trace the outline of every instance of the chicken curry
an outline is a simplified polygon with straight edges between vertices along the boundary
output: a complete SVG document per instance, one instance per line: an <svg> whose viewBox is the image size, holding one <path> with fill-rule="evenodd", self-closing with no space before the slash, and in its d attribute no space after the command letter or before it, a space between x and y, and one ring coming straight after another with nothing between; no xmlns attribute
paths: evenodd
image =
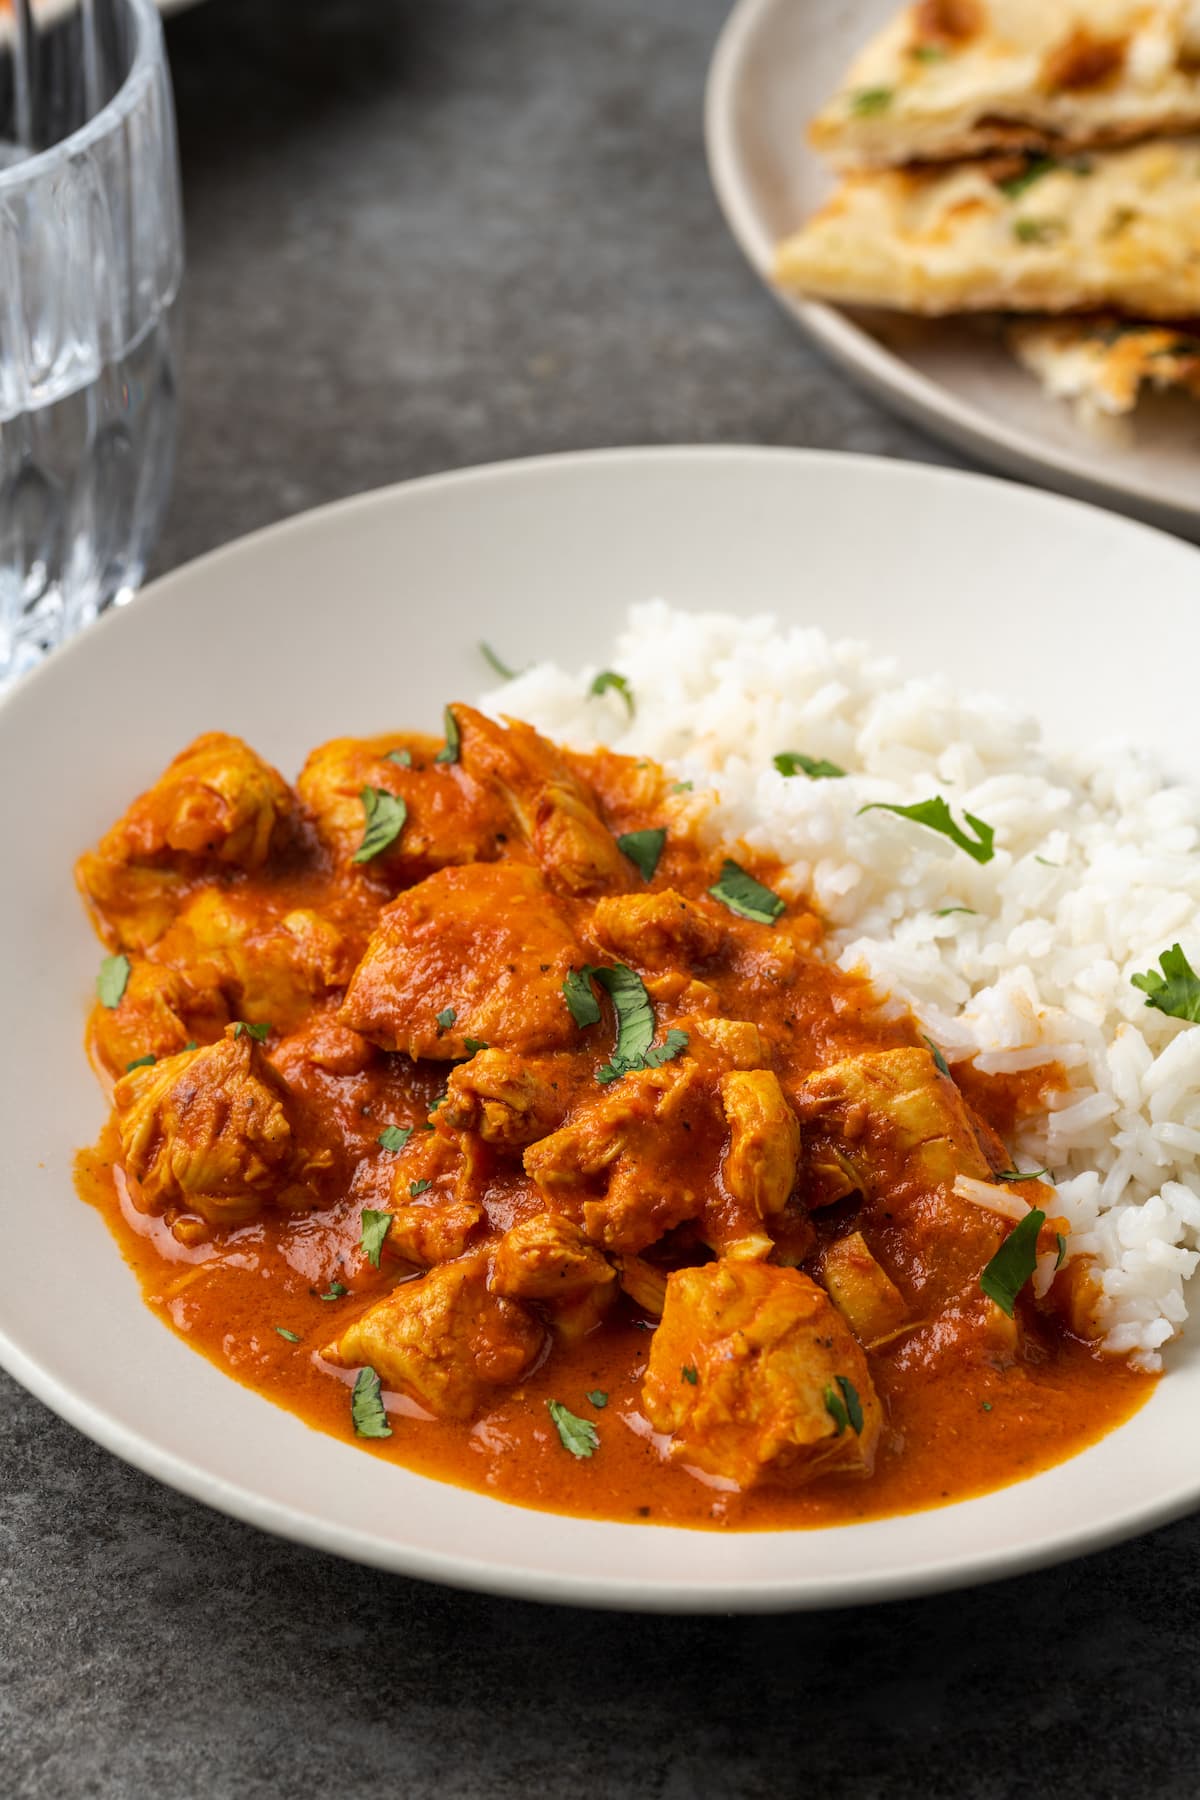
<svg viewBox="0 0 1200 1800"><path fill-rule="evenodd" d="M1093 1350L1098 1292L1085 1257L1070 1254L1051 1185L1017 1170L1000 1134L1045 1105L1056 1071L993 1082L965 1068L959 1082L909 1014L822 955L822 924L763 855L710 843L701 807L654 763L558 748L526 725L447 708L445 741L409 734L332 741L312 752L293 789L241 740L213 732L193 742L78 864L78 881L106 947L88 1042L113 1104L101 1143L78 1159L80 1191L102 1209L155 1310L227 1371L322 1428L421 1471L533 1505L614 1518L749 1527L826 1523L917 1507L997 1486L1060 1459L1130 1414L1150 1382Z"/></svg>

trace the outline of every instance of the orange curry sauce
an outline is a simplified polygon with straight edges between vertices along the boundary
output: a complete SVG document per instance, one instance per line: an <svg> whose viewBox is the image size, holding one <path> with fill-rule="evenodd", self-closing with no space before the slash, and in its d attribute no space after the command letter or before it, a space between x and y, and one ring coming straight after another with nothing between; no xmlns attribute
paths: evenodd
<svg viewBox="0 0 1200 1800"><path fill-rule="evenodd" d="M669 1024L701 1007L760 1028L784 1093L796 1100L803 1140L794 1196L775 1222L776 1257L821 1281L829 1246L860 1229L910 1305L907 1326L866 1350L884 1421L873 1472L746 1489L675 1460L644 1414L641 1385L657 1320L614 1282L612 1305L584 1335L563 1339L550 1306L529 1305L547 1327L543 1356L516 1385L496 1388L470 1418L441 1418L385 1383L390 1438L356 1438L349 1397L357 1373L323 1354L374 1300L420 1273L385 1247L377 1270L360 1249L362 1211L407 1201L409 1160L431 1142L425 1135L455 1061L362 1047L363 1055L340 1054L353 1035L336 1021L348 979L385 905L441 866L439 840L473 841L475 857L538 864L594 963L605 962L583 920L593 902L554 888L553 847L533 829L501 829L471 758L475 715L464 709L460 760L435 762L439 742L412 734L341 744L298 783L301 800L256 867L163 843L152 789L79 870L106 944L129 955L133 972L118 1005L95 1008L88 1047L107 1087L133 1062L217 1043L231 1019L271 1020L261 1052L287 1081L295 1128L333 1151L316 1205L254 1205L244 1221L211 1223L177 1200L152 1199L126 1176L117 1114L76 1166L80 1196L101 1211L152 1310L234 1378L354 1448L524 1505L590 1516L707 1528L778 1529L834 1524L931 1506L1005 1485L1065 1458L1125 1420L1151 1392L1152 1380L1098 1355L1068 1327L1081 1319L1081 1264L1068 1264L1040 1302L1025 1288L1009 1335L976 1290L988 1231L1001 1243L1008 1225L952 1196L915 1200L903 1167L873 1166L874 1197L829 1190L820 1116L805 1114L805 1082L846 1059L922 1045L914 1022L820 958L820 922L796 901L773 926L740 917L707 896L727 853L702 842L692 802L653 766L608 754L561 756L612 834L666 827L665 849L648 885L631 865L629 892L674 891L711 922L718 947L678 978L647 974L660 1042ZM995 1170L1011 1165L999 1137L1043 1105L1055 1071L997 1081L960 1069L972 1125ZM546 1206L517 1155L482 1155L474 1253ZM710 1260L735 1212L702 1129L695 1174L709 1185L706 1237L686 1221L640 1251L666 1269ZM279 973L279 922L302 911L335 920L350 951L345 970L296 957ZM364 784L406 799L409 821L391 851L356 865ZM567 1452L546 1409L553 1399L596 1426L600 1446L586 1459ZM586 1034L593 1072L613 1050L613 1014L605 1001L603 1021ZM781 888L780 871L736 845L732 854L762 882ZM1053 1191L1033 1181L1011 1189L1053 1216ZM386 1126L414 1128L408 1148L394 1155L378 1143ZM210 902L224 909L215 930L201 915Z"/></svg>

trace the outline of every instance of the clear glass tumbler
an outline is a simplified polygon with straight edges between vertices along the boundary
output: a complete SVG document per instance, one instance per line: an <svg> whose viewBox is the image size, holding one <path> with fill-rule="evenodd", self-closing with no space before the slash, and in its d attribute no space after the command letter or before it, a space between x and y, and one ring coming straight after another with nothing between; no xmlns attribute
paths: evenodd
<svg viewBox="0 0 1200 1800"><path fill-rule="evenodd" d="M177 299L184 265L174 113L161 22L151 0L0 0L0 688L109 606L127 600L139 585L164 512L172 478L176 422Z"/></svg>

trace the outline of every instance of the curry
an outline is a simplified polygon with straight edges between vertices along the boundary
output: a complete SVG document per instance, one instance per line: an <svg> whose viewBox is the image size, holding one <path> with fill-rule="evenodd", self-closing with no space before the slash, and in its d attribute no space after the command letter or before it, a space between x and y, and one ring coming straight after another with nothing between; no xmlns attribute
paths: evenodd
<svg viewBox="0 0 1200 1800"><path fill-rule="evenodd" d="M1057 1071L993 1081L965 1067L959 1081L907 1012L822 955L822 924L762 852L711 843L701 808L659 766L603 752L578 754L461 705L447 709L445 742L413 734L331 742L312 752L293 789L239 739L212 733L191 744L78 865L78 880L106 946L88 1044L113 1101L102 1142L79 1158L79 1190L102 1209L154 1310L229 1373L321 1428L420 1471L531 1505L605 1517L740 1528L828 1524L929 1505L1001 1485L1061 1459L1129 1415L1151 1383L1093 1349L1097 1291L1087 1258L1072 1254L1049 1184L1016 1168L1002 1138L1047 1103Z"/></svg>

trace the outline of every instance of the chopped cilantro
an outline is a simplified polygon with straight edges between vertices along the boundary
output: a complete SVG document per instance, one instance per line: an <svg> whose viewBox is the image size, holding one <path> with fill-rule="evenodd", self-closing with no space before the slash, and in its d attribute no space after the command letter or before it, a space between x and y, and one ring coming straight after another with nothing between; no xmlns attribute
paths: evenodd
<svg viewBox="0 0 1200 1800"><path fill-rule="evenodd" d="M266 1021L250 1022L239 1020L234 1024L234 1034L235 1040L245 1035L260 1043L265 1041L272 1028L271 1023Z"/></svg>
<svg viewBox="0 0 1200 1800"><path fill-rule="evenodd" d="M301 1341L300 1335L284 1327L276 1326L274 1329L280 1336L289 1342L295 1344Z"/></svg>
<svg viewBox="0 0 1200 1800"><path fill-rule="evenodd" d="M1042 866L1053 869L1061 869L1064 865L1049 860L1039 855L1034 855L1034 861Z"/></svg>
<svg viewBox="0 0 1200 1800"><path fill-rule="evenodd" d="M1039 219L1024 217L1014 221L1012 229L1014 237L1023 244L1044 244L1054 240L1065 232L1065 224L1060 220L1047 218Z"/></svg>
<svg viewBox="0 0 1200 1800"><path fill-rule="evenodd" d="M1061 1267L1066 1257L1067 1243L1067 1239L1065 1235L1061 1233L1056 1233L1057 1255L1055 1265L1056 1272Z"/></svg>
<svg viewBox="0 0 1200 1800"><path fill-rule="evenodd" d="M131 971L130 959L122 953L105 957L101 962L95 985L96 992L101 1004L111 1010L118 1005L125 991Z"/></svg>
<svg viewBox="0 0 1200 1800"><path fill-rule="evenodd" d="M694 783L690 780L677 780L671 784L669 791L673 794L679 794L693 791L694 787Z"/></svg>
<svg viewBox="0 0 1200 1800"><path fill-rule="evenodd" d="M979 1278L979 1284L984 1293L996 1303L1007 1316L1013 1317L1016 1298L1033 1274L1036 1266L1038 1236L1046 1216L1042 1210L1035 1207L1012 1230L983 1270Z"/></svg>
<svg viewBox="0 0 1200 1800"><path fill-rule="evenodd" d="M889 109L894 97L893 90L886 87L870 87L857 90L850 98L850 109L853 115L860 117L875 116Z"/></svg>
<svg viewBox="0 0 1200 1800"><path fill-rule="evenodd" d="M586 1459L591 1457L599 1447L599 1435L595 1425L578 1417L559 1401L550 1399L546 1404L562 1445L568 1451L577 1459Z"/></svg>
<svg viewBox="0 0 1200 1800"><path fill-rule="evenodd" d="M986 1401L981 1404L981 1410L989 1414L993 1410L992 1403Z"/></svg>
<svg viewBox="0 0 1200 1800"><path fill-rule="evenodd" d="M950 1070L943 1053L937 1044L930 1038L922 1034L924 1042L930 1051L936 1067L943 1076L951 1079Z"/></svg>
<svg viewBox="0 0 1200 1800"><path fill-rule="evenodd" d="M323 1301L333 1301L344 1297L348 1291L347 1287L335 1279L330 1281L328 1290L317 1297Z"/></svg>
<svg viewBox="0 0 1200 1800"><path fill-rule="evenodd" d="M629 717L633 718L635 711L635 700L627 677L611 670L605 670L598 673L591 683L589 693L594 696L599 696L610 690L616 691L624 702Z"/></svg>
<svg viewBox="0 0 1200 1800"><path fill-rule="evenodd" d="M585 1029L599 1022L601 1018L601 1009L591 985L591 979L595 972L592 966L584 964L582 969L570 969L562 984L563 994L574 1021L580 1029Z"/></svg>
<svg viewBox="0 0 1200 1800"><path fill-rule="evenodd" d="M377 1141L387 1152L398 1152L405 1147L412 1133L412 1127L404 1127L388 1126L379 1135Z"/></svg>
<svg viewBox="0 0 1200 1800"><path fill-rule="evenodd" d="M862 1434L864 1419L860 1397L853 1383L846 1376L836 1375L835 1380L843 1399L850 1426L857 1436Z"/></svg>
<svg viewBox="0 0 1200 1800"><path fill-rule="evenodd" d="M1022 1171L1015 1168L1009 1170L995 1172L994 1180L1005 1182L1019 1182L1029 1180L1038 1180L1049 1176L1049 1170L1044 1168L1030 1171Z"/></svg>
<svg viewBox="0 0 1200 1800"><path fill-rule="evenodd" d="M1001 181L997 184L1001 192L1009 199L1016 200L1029 190L1035 183L1061 166L1057 159L1047 156L1033 156L1026 163L1025 167L1018 174Z"/></svg>
<svg viewBox="0 0 1200 1800"><path fill-rule="evenodd" d="M184 1052L188 1052L195 1051L198 1047L197 1041L193 1039L187 1042L184 1047Z"/></svg>
<svg viewBox="0 0 1200 1800"><path fill-rule="evenodd" d="M410 1197L415 1198L429 1190L433 1183L429 1178L410 1180L409 1185Z"/></svg>
<svg viewBox="0 0 1200 1800"><path fill-rule="evenodd" d="M666 841L667 831L661 828L651 828L618 836L616 840L619 849L637 868L645 881L650 881L655 873Z"/></svg>
<svg viewBox="0 0 1200 1800"><path fill-rule="evenodd" d="M406 748L391 751L386 754L386 759L402 768L411 768L413 759L410 751Z"/></svg>
<svg viewBox="0 0 1200 1800"><path fill-rule="evenodd" d="M698 1384L698 1372L695 1366L689 1365L685 1365L681 1367L680 1375L682 1380L694 1386Z"/></svg>
<svg viewBox="0 0 1200 1800"><path fill-rule="evenodd" d="M940 62L947 58L948 52L945 47L935 44L925 43L913 45L910 49L909 54L913 60L923 64L932 64Z"/></svg>
<svg viewBox="0 0 1200 1800"><path fill-rule="evenodd" d="M364 1209L361 1215L361 1238L360 1247L373 1267L379 1268L382 1247L392 1224L392 1214L388 1211Z"/></svg>
<svg viewBox="0 0 1200 1800"><path fill-rule="evenodd" d="M977 917L976 910L965 906L953 906L937 910L935 916L940 917L950 916L956 914L964 914Z"/></svg>
<svg viewBox="0 0 1200 1800"><path fill-rule="evenodd" d="M871 803L858 809L860 815L876 810L883 810L919 824L948 838L981 865L993 859L994 829L964 809L963 817L976 836L975 840L969 837L953 819L949 806L942 796L935 797L909 806L887 803Z"/></svg>
<svg viewBox="0 0 1200 1800"><path fill-rule="evenodd" d="M435 757L435 763L450 764L459 761L460 749L460 732L456 718L451 708L446 706L443 714L445 741L445 746Z"/></svg>
<svg viewBox="0 0 1200 1800"><path fill-rule="evenodd" d="M732 911L751 920L772 926L785 910L785 901L750 875L733 860L726 859L717 882L708 889L708 893Z"/></svg>
<svg viewBox="0 0 1200 1800"><path fill-rule="evenodd" d="M587 1393L586 1398L593 1406L599 1410L603 1410L606 1406L608 1402L608 1394L602 1390L594 1390Z"/></svg>
<svg viewBox="0 0 1200 1800"><path fill-rule="evenodd" d="M154 1066L157 1060L155 1053L149 1053L141 1057L129 1061L124 1068L127 1074L138 1067Z"/></svg>
<svg viewBox="0 0 1200 1800"><path fill-rule="evenodd" d="M471 1056L490 1047L486 1041L468 1036L463 1038L464 1047Z"/></svg>
<svg viewBox="0 0 1200 1800"><path fill-rule="evenodd" d="M836 1436L842 1436L849 1425L849 1415L842 1397L836 1388L831 1384L825 1387L823 1396L825 1408L834 1422Z"/></svg>
<svg viewBox="0 0 1200 1800"><path fill-rule="evenodd" d="M1168 1015L1193 1022L1200 1022L1200 979L1190 965L1178 942L1159 956L1162 974L1154 970L1131 976L1131 983L1146 995L1145 1006L1157 1009Z"/></svg>
<svg viewBox="0 0 1200 1800"><path fill-rule="evenodd" d="M680 1055L690 1042L687 1033L672 1028L661 1045L653 1046L655 1019L649 996L640 977L622 963L609 968L594 968L588 972L609 994L613 1003L618 1028L617 1043L610 1061L596 1071L596 1080L605 1085L634 1070L659 1067Z"/></svg>
<svg viewBox="0 0 1200 1800"><path fill-rule="evenodd" d="M506 665L491 646L485 641L480 641L478 647L483 658L492 669L502 680L511 681L517 679L517 672Z"/></svg>
<svg viewBox="0 0 1200 1800"><path fill-rule="evenodd" d="M392 1435L381 1396L381 1381L374 1369L368 1366L360 1370L353 1389L351 1408L353 1425L356 1435L369 1438L384 1438Z"/></svg>
<svg viewBox="0 0 1200 1800"><path fill-rule="evenodd" d="M407 817L407 806L403 799L379 788L364 785L360 795L364 813L364 832L362 840L352 859L355 864L363 864L374 859L385 850L399 837Z"/></svg>
<svg viewBox="0 0 1200 1800"><path fill-rule="evenodd" d="M828 760L816 759L799 752L785 751L775 755L773 761L775 769L784 777L792 777L802 772L812 780L845 778L847 772L838 765Z"/></svg>
<svg viewBox="0 0 1200 1800"><path fill-rule="evenodd" d="M456 1009L448 1006L436 1015L436 1021L439 1037L455 1023L457 1015Z"/></svg>

